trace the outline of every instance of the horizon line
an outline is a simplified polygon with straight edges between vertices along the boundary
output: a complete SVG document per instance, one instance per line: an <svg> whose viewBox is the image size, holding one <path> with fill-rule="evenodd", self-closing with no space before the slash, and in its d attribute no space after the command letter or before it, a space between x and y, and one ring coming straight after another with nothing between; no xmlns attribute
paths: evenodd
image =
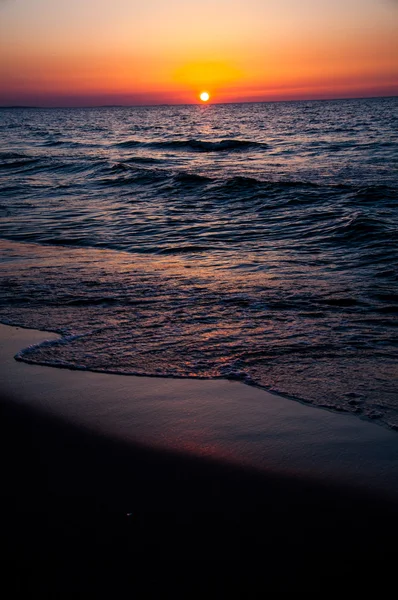
<svg viewBox="0 0 398 600"><path fill-rule="evenodd" d="M297 99L275 100L257 100L229 102L211 102L206 104L197 102L193 103L167 103L145 104L108 104L78 105L53 105L55 106L17 104L7 105L0 105L0 109L78 109L109 108L140 108L182 106L208 106L215 105L217 106L239 104L262 104L275 103L314 102L350 100L364 100L398 98L398 93L392 95L370 96L355 96L341 97Z"/></svg>

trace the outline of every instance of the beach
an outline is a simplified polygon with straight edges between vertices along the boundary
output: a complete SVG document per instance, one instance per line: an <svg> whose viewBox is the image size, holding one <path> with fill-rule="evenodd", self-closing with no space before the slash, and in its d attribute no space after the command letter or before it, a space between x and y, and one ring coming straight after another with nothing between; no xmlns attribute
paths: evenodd
<svg viewBox="0 0 398 600"><path fill-rule="evenodd" d="M309 591L323 595L338 578L350 577L357 586L385 585L394 569L398 516L397 275L397 258L396 97L369 99L135 107L7 109L2 111L0 218L0 362L2 470L1 512L6 575L25 592L50 588L50 597L60 597L66 584L89 598L102 594L104 579L120 583L146 576L159 595L167 595L155 564L195 565L200 572L183 591L190 598L207 571L201 565L226 564L233 594L244 567L258 565L248 582L266 578L262 593ZM255 597L244 585L240 597Z"/></svg>
<svg viewBox="0 0 398 600"><path fill-rule="evenodd" d="M131 561L244 561L262 558L277 566L281 556L290 569L296 566L298 575L304 554L307 561L322 558L319 576L325 575L337 554L343 572L371 557L373 568L389 563L397 528L398 438L395 432L351 415L343 415L295 402L237 382L184 380L112 375L28 365L12 358L21 348L56 337L52 334L1 325L2 452L4 467L2 502L4 537L10 571L24 569L21 584L33 578L36 586L46 583L45 571L51 563L59 577L68 569L75 574L86 568L114 573ZM279 590L294 583L279 581Z"/></svg>
<svg viewBox="0 0 398 600"><path fill-rule="evenodd" d="M398 95L396 1L305 1L100 1L0 1L0 453L0 589L5 600L97 598L260 599L282 595L309 598L390 596L396 586L398 523Z"/></svg>

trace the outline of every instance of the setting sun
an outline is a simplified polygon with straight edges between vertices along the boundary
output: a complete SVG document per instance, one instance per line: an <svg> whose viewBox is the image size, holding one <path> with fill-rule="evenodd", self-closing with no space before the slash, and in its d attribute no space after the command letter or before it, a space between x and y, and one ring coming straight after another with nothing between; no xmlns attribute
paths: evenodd
<svg viewBox="0 0 398 600"><path fill-rule="evenodd" d="M207 102L210 98L210 96L208 92L204 92L200 93L200 100L203 102Z"/></svg>
<svg viewBox="0 0 398 600"><path fill-rule="evenodd" d="M306 0L302 3L291 0L244 0L173 0L169 2L150 0L141 3L130 0L57 0L20 0L16 2L0 0L0 106L60 106L137 105L222 103L376 96L393 96L398 94L397 41L396 29L398 0Z"/></svg>

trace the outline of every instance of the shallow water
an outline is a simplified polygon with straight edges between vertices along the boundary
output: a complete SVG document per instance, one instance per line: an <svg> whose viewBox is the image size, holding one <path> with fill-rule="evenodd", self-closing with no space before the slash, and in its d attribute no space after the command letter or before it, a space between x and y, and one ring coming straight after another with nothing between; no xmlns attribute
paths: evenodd
<svg viewBox="0 0 398 600"><path fill-rule="evenodd" d="M397 267L398 177L397 97L383 99L262 104L80 109L0 109L0 220L2 285L0 295L1 321L63 332L65 340L22 352L22 359L54 365L127 373L199 377L236 377L303 400L398 424L397 351L398 271Z"/></svg>

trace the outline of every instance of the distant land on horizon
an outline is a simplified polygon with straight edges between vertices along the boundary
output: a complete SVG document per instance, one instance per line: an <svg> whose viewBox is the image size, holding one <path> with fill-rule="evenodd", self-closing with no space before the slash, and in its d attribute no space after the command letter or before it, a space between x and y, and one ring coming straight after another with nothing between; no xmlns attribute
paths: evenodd
<svg viewBox="0 0 398 600"><path fill-rule="evenodd" d="M88 109L99 108L124 108L147 107L176 106L203 106L203 103L158 103L156 104L121 104L77 105L59 105L55 106L35 105L0 105L0 109L10 110L13 109ZM321 98L274 100L243 101L233 102L211 102L207 105L259 104L290 103L334 101L349 100L367 100L389 98L397 98L398 94L391 95L347 97L335 97Z"/></svg>

